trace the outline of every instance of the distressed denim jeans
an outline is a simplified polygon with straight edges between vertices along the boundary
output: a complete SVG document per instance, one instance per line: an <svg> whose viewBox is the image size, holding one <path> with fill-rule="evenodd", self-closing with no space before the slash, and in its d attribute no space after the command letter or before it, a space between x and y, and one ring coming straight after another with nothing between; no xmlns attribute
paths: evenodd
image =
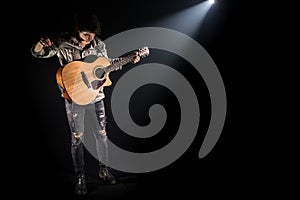
<svg viewBox="0 0 300 200"><path fill-rule="evenodd" d="M65 104L66 112L71 133L71 152L75 174L77 175L85 172L84 149L84 143L85 129L92 130L96 143L96 150L98 155L99 165L106 165L108 161L108 144L106 132L106 117L105 110L104 101L102 100L93 104L83 105L78 105L74 103L69 103L66 99ZM88 118L88 124L86 119L86 118ZM90 127L84 127L86 126L92 126Z"/></svg>

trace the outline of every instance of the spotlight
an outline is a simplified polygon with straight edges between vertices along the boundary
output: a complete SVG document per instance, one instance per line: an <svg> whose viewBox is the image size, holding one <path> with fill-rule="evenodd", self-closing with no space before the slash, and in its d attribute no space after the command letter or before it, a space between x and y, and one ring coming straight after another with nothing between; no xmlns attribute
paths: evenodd
<svg viewBox="0 0 300 200"><path fill-rule="evenodd" d="M213 0L209 0L210 5L211 4L214 4L216 2Z"/></svg>

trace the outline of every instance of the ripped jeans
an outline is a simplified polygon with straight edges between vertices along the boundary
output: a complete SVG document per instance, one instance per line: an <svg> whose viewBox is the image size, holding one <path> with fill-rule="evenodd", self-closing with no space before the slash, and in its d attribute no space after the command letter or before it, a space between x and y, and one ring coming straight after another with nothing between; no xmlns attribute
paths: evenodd
<svg viewBox="0 0 300 200"><path fill-rule="evenodd" d="M78 105L74 103L70 103L66 100L65 102L68 121L71 132L71 152L75 175L81 174L85 172L84 149L84 145L85 125L91 126L96 143L96 149L98 156L99 166L106 165L108 161L108 144L106 132L106 120L105 109L103 100L100 101L93 104L83 105ZM88 124L86 119L88 114Z"/></svg>

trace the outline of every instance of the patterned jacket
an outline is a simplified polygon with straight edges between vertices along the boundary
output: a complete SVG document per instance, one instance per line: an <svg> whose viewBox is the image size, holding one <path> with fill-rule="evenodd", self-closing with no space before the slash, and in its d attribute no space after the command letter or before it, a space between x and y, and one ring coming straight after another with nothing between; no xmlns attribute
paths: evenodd
<svg viewBox="0 0 300 200"><path fill-rule="evenodd" d="M105 44L99 37L95 37L87 47L83 48L79 45L79 41L75 37L71 36L68 37L69 33L65 33L60 37L53 43L56 43L55 47L47 48L43 48L42 51L37 53L33 51L33 45L31 51L32 55L37 58L50 58L56 55L61 66L64 66L70 62L78 60L82 61L89 56L104 57L108 59L111 64L123 58L116 58L112 59L108 57L106 48ZM96 98L92 103L102 100L105 96L102 88ZM62 93L62 97L64 97L63 92L63 88L58 86Z"/></svg>

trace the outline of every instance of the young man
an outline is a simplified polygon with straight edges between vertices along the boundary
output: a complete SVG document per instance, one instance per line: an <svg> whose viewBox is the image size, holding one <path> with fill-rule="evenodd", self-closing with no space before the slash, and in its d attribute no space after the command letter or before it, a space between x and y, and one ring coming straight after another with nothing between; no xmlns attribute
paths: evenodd
<svg viewBox="0 0 300 200"><path fill-rule="evenodd" d="M83 144L85 131L84 130L84 119L86 114L91 113L96 116L96 120L98 125L94 133L96 140L96 145L99 163L99 177L110 184L116 184L116 179L108 170L108 145L106 129L106 118L104 102L105 95L102 87L92 101L86 105L81 105L71 100L62 85L58 84L59 87L62 93L62 97L65 97L65 107L71 134L71 153L73 161L74 171L77 182L75 188L76 194L85 195L87 191L85 176L84 148ZM57 55L59 62L62 67L73 61L82 61L88 56L105 57L111 64L122 60L122 58L116 58L112 59L108 57L105 43L99 38L101 31L101 29L98 17L92 13L86 13L75 16L75 26L73 31L69 33L64 33L60 35L54 40L52 40L47 37L43 37L33 45L31 51L33 56L37 58L49 58ZM138 54L133 54L134 56L131 62L135 63L139 62L140 58Z"/></svg>

